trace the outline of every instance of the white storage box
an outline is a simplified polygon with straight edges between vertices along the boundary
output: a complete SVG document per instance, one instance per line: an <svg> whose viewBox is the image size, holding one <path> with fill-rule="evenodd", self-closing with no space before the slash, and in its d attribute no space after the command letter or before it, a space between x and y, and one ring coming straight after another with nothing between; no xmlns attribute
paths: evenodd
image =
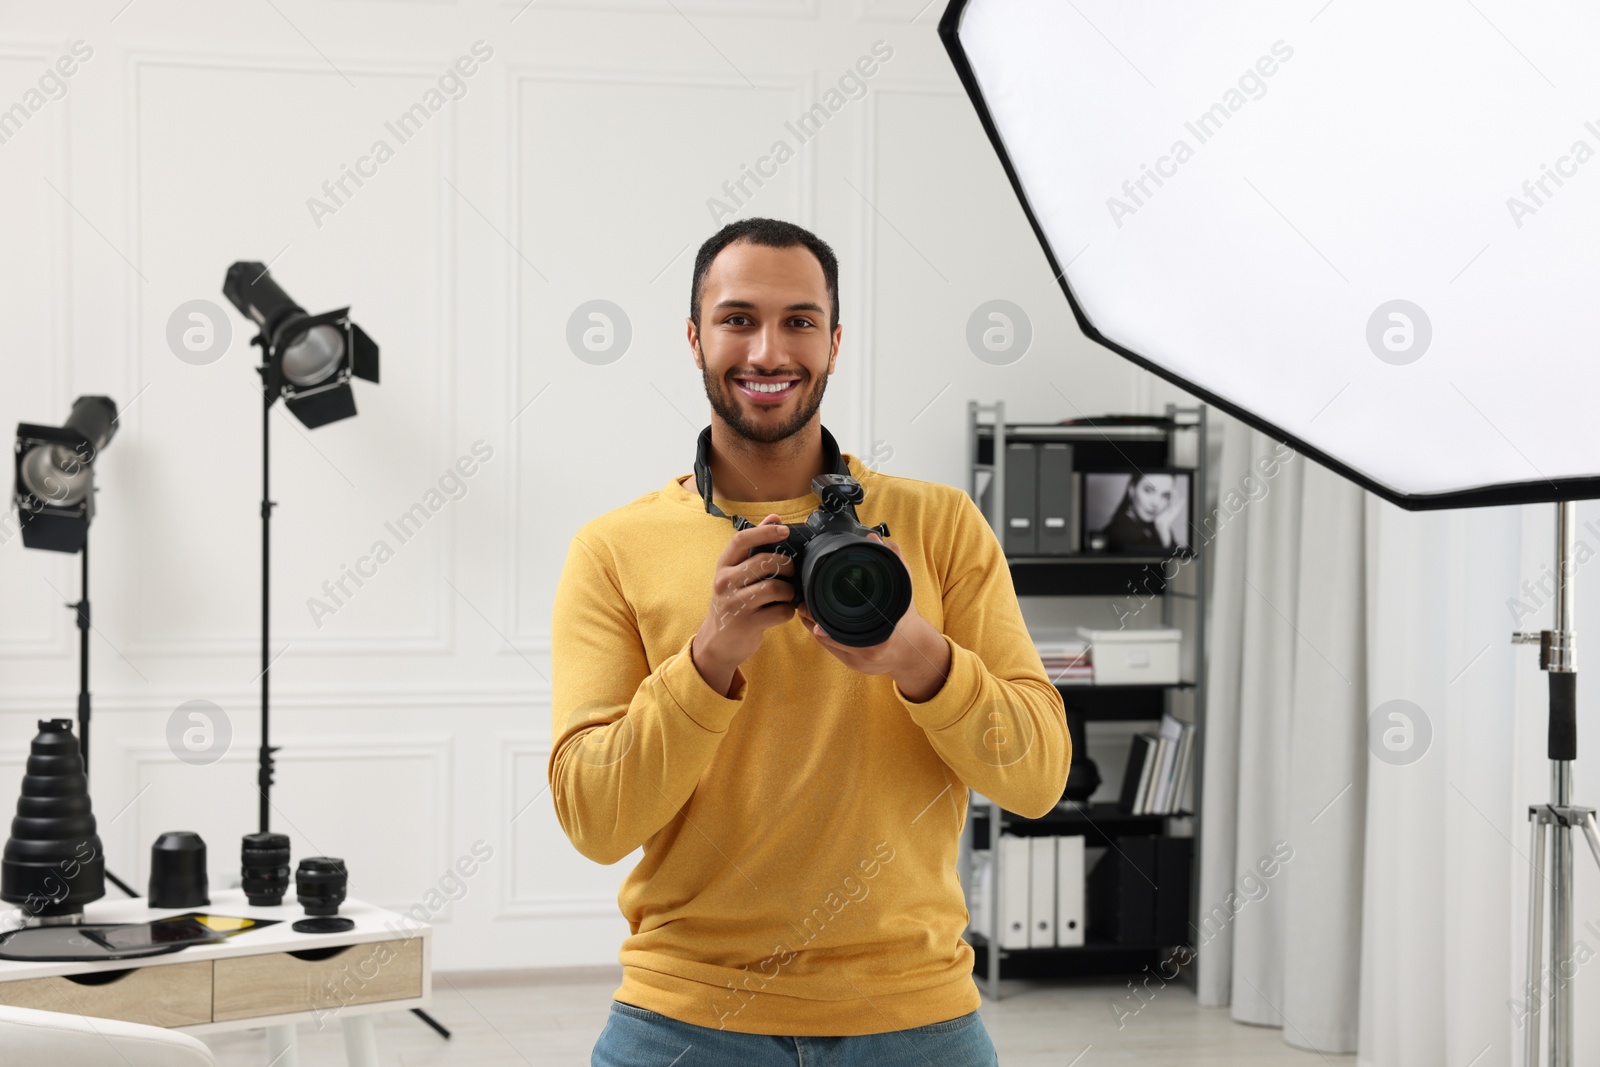
<svg viewBox="0 0 1600 1067"><path fill-rule="evenodd" d="M1178 628L1102 630L1079 627L1077 633L1090 642L1090 656L1093 666L1093 682L1097 685L1150 684L1171 684L1180 681L1180 643L1182 632Z"/></svg>

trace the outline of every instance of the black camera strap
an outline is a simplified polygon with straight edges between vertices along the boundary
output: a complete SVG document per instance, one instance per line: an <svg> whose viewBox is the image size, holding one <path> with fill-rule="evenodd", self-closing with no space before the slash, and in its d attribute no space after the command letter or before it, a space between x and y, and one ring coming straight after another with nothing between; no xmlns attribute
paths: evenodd
<svg viewBox="0 0 1600 1067"><path fill-rule="evenodd" d="M708 513L719 518L730 518L713 501L713 492L709 461L712 430L708 425L699 436L694 470L698 487ZM848 465L844 459L834 438L824 425L820 427L824 457L824 466L831 473L853 477ZM735 526L741 529L738 518L734 518ZM853 505L849 510L854 518Z"/></svg>

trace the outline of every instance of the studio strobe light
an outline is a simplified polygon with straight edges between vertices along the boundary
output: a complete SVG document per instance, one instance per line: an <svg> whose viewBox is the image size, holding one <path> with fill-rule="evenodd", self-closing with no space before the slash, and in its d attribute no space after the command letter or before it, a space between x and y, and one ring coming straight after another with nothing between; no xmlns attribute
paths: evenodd
<svg viewBox="0 0 1600 1067"><path fill-rule="evenodd" d="M262 263L242 261L229 267L222 291L235 307L254 322L261 331L254 343L263 348L264 363L260 371L270 401L281 394L290 411L311 428L356 415L350 377L379 382L378 346L349 317L347 307L311 317L278 286Z"/></svg>
<svg viewBox="0 0 1600 1067"><path fill-rule="evenodd" d="M1600 436L1587 432L1600 382L1592 301L1600 285L1600 257L1576 235L1600 232L1600 128L1592 104L1600 95L1600 67L1567 59L1571 42L1600 39L1600 9L1568 5L1544 18L1510 5L1498 27L1561 88L1557 91L1468 6L1433 0L1341 13L1342 22L1285 22L1280 6L1220 0L1202 5L1095 4L1092 9L1044 0L959 0L946 9L940 34L1084 334L1397 505L1414 510L1600 497Z"/></svg>
<svg viewBox="0 0 1600 1067"><path fill-rule="evenodd" d="M117 408L108 396L80 396L67 419L60 428L23 423L18 426L15 454L15 500L25 547L80 554L81 599L73 605L80 634L80 684L78 706L78 735L86 774L88 769L90 712L88 638L90 623L88 529L94 515L94 462L110 442L117 428Z"/></svg>
<svg viewBox="0 0 1600 1067"><path fill-rule="evenodd" d="M80 601L71 604L79 634L79 682L76 741L86 779L89 770L91 705L89 682L89 634L90 624L88 531L95 514L95 463L115 435L118 425L118 409L109 396L79 396L61 427L19 423L14 451L14 502L25 547L80 555ZM103 876L132 897L134 891L108 870Z"/></svg>
<svg viewBox="0 0 1600 1067"><path fill-rule="evenodd" d="M67 420L59 427L20 423L17 429L14 470L14 499L25 547L72 553L83 550L94 511L93 462L115 434L117 413L116 404L106 396L79 396Z"/></svg>
<svg viewBox="0 0 1600 1067"><path fill-rule="evenodd" d="M1550 890L1551 973L1568 976L1582 960L1573 958L1573 831L1581 832L1600 861L1596 814L1570 800L1577 741L1571 598L1576 525L1572 500L1600 496L1600 436L1590 432L1600 381L1593 308L1600 263L1585 235L1600 231L1600 180L1587 171L1600 146L1600 72L1578 45L1600 38L1600 10L1584 6L1497 5L1492 15L1444 0L1335 8L1328 19L1286 18L1282 6L1220 0L1202 5L1062 4L1051 0L951 0L939 34L1084 334L1393 503L1411 509L1555 502L1558 575L1553 629L1512 639L1539 645L1549 685L1552 803L1532 805L1528 985L1512 992L1532 1005L1524 1062L1535 1065L1547 1016L1553 1065L1573 1062L1573 982L1559 979L1543 1011L1541 926L1546 887ZM1546 835L1555 837L1550 873L1545 875Z"/></svg>
<svg viewBox="0 0 1600 1067"><path fill-rule="evenodd" d="M259 833L270 832L270 792L273 781L273 748L269 742L270 519L274 502L270 500L270 409L281 394L291 413L310 429L356 415L351 376L377 383L379 347L349 317L349 307L310 316L272 279L263 263L239 260L227 270L222 291L229 301L260 328L252 342L262 349L263 363L256 368L263 385L262 424L262 497L260 511L262 530L261 669L260 743L258 753Z"/></svg>

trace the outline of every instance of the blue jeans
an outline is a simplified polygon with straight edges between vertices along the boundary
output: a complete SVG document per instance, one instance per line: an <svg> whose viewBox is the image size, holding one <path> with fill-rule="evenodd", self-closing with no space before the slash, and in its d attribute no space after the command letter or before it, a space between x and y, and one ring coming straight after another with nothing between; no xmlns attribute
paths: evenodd
<svg viewBox="0 0 1600 1067"><path fill-rule="evenodd" d="M591 1067L998 1067L997 1053L976 1010L952 1020L899 1031L857 1036L790 1037L739 1033L680 1022L650 1010L613 1000L607 1022L592 1052Z"/></svg>

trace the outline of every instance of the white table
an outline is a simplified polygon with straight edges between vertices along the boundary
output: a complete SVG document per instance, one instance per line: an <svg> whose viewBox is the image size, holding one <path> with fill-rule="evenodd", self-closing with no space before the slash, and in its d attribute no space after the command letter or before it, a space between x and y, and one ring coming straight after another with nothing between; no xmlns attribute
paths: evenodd
<svg viewBox="0 0 1600 1067"><path fill-rule="evenodd" d="M177 952L143 958L97 962L25 962L0 960L0 1004L152 1024L196 1035L265 1027L272 1067L298 1067L295 1030L297 1023L340 1024L350 1067L378 1067L378 1055L372 1020L375 1013L428 1007L431 1003L431 925L355 900L345 900L338 913L354 921L354 928L344 933L319 935L295 933L291 923L306 916L291 892L280 907L251 907L240 890L212 891L210 905L196 908L150 909L143 898L102 899L85 906L85 924L140 922L188 912L280 920L276 925L241 932L220 943L189 946Z"/></svg>

